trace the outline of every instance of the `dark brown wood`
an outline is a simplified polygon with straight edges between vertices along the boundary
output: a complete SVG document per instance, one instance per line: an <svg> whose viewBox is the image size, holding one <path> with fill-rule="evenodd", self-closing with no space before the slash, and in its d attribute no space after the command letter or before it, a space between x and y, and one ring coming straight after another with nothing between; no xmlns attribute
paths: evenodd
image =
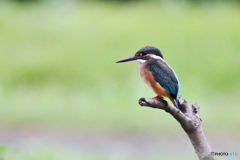
<svg viewBox="0 0 240 160"><path fill-rule="evenodd" d="M170 114L179 122L183 129L187 134L194 148L196 153L198 156L200 160L215 160L215 157L211 155L212 150L206 138L202 128L200 115L199 110L200 109L198 104L194 103L190 109L189 105L185 99L181 96L179 96L178 99L179 105L179 109L172 105L167 103L165 100L159 100L148 98L142 98L138 101L141 106L145 106L164 110Z"/></svg>

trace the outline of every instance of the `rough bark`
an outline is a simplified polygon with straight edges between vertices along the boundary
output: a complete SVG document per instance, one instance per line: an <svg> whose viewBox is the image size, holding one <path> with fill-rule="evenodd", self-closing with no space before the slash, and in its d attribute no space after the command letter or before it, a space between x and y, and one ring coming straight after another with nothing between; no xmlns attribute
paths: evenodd
<svg viewBox="0 0 240 160"><path fill-rule="evenodd" d="M188 103L186 102L182 96L179 96L178 100L179 104L179 109L172 105L167 103L164 99L159 101L155 99L147 98L142 98L138 101L141 106L145 106L164 110L173 116L180 124L184 130L187 134L194 148L196 153L198 156L200 160L215 160L215 157L211 155L212 150L206 138L201 124L201 120L199 112L199 105L195 103L195 104L192 105L192 108L190 108Z"/></svg>

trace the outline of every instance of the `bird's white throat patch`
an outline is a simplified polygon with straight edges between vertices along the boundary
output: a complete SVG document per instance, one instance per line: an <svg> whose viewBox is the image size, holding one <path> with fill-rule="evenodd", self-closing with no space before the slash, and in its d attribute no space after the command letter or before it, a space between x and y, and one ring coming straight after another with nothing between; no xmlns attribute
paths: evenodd
<svg viewBox="0 0 240 160"><path fill-rule="evenodd" d="M135 60L141 63L143 63L147 61L142 59L141 59L137 59Z"/></svg>

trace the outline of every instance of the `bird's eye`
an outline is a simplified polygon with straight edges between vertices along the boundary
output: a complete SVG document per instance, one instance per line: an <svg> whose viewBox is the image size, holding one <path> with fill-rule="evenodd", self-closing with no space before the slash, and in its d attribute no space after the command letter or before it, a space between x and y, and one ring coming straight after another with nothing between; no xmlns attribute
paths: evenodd
<svg viewBox="0 0 240 160"><path fill-rule="evenodd" d="M139 52L141 53L136 53L136 56L143 56L147 54L146 52Z"/></svg>

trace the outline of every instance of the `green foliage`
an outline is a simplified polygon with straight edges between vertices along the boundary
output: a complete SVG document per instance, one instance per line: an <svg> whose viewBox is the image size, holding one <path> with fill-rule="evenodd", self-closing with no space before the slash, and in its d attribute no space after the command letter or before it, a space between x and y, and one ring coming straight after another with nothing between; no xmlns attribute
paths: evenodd
<svg viewBox="0 0 240 160"><path fill-rule="evenodd" d="M140 97L151 97L156 96L141 79L138 72L136 63L114 64L117 60L133 54L140 48L146 45L152 45L160 48L166 60L170 64L177 74L181 84L181 94L191 103L196 102L200 104L202 117L205 130L212 133L224 130L230 134L239 133L238 123L239 119L239 85L240 34L239 29L240 23L239 19L240 13L239 6L234 4L226 3L199 6L191 4L159 3L131 3L123 5L101 3L57 4L21 5L1 2L0 9L0 105L1 109L0 116L1 127L7 127L40 126L45 127L74 129L100 132L115 131L139 132L144 131L160 133L170 132L166 126L172 126L176 132L182 132L181 128L170 116L163 112L139 107L137 102ZM13 159L48 159L61 159L65 159L73 152L55 149L48 151L34 150L35 155L29 155L32 151L25 153L9 155ZM85 159L97 159L102 156L104 160L108 158L103 155L96 156L87 153ZM80 159L82 155L77 154L73 159ZM154 155L152 159L157 159Z"/></svg>
<svg viewBox="0 0 240 160"><path fill-rule="evenodd" d="M179 0L181 1L177 0L77 0L80 2L84 1L88 2L90 1L101 2L105 2L120 3L137 2L165 2L163 3L168 2L173 2L190 3L200 4L203 3L216 3L227 2L225 1L230 2L240 2L240 0ZM10 0L13 1L20 3L38 2L42 2L47 1L45 2L53 1L57 1L55 0L47 0L49 1L43 0ZM76 0L68 0L68 2L76 2Z"/></svg>
<svg viewBox="0 0 240 160"><path fill-rule="evenodd" d="M11 148L6 145L0 145L0 160L5 160L6 156L5 158L6 154L12 153L16 153L17 150Z"/></svg>
<svg viewBox="0 0 240 160"><path fill-rule="evenodd" d="M8 147L3 145L1 145L0 148L0 152L7 150Z"/></svg>
<svg viewBox="0 0 240 160"><path fill-rule="evenodd" d="M0 57L1 67L0 71L1 79L1 106L4 111L0 113L2 124L6 125L18 123L24 123L27 119L28 123L68 124L81 123L84 119L94 124L97 117L105 117L105 121L112 118L119 122L125 119L123 115L108 117L111 113L120 111L124 114L128 114L133 123L138 119L131 116L131 110L130 106L134 105L138 98L142 96L153 97L153 92L145 85L138 74L136 63L114 64L117 60L133 54L140 48L146 45L152 45L160 48L166 60L178 74L182 89L180 93L189 100L201 103L211 100L218 102L219 106L211 106L201 109L204 113L216 108L224 110L224 106L221 100L222 96L232 99L233 106L239 102L236 98L239 94L239 46L240 41L238 17L240 13L237 6L231 5L223 5L204 8L193 6L180 6L174 5L170 7L159 5L146 4L119 6L103 4L85 4L64 10L60 7L54 11L50 7L22 6L1 6L0 19L1 23L0 28L1 40ZM146 116L152 115L151 110ZM135 124L139 127L144 124ZM107 127L109 123L103 124ZM93 109L97 115L93 114ZM70 119L62 118L66 116Z"/></svg>
<svg viewBox="0 0 240 160"><path fill-rule="evenodd" d="M19 3L31 3L42 2L46 0L4 0L7 1L11 1Z"/></svg>

